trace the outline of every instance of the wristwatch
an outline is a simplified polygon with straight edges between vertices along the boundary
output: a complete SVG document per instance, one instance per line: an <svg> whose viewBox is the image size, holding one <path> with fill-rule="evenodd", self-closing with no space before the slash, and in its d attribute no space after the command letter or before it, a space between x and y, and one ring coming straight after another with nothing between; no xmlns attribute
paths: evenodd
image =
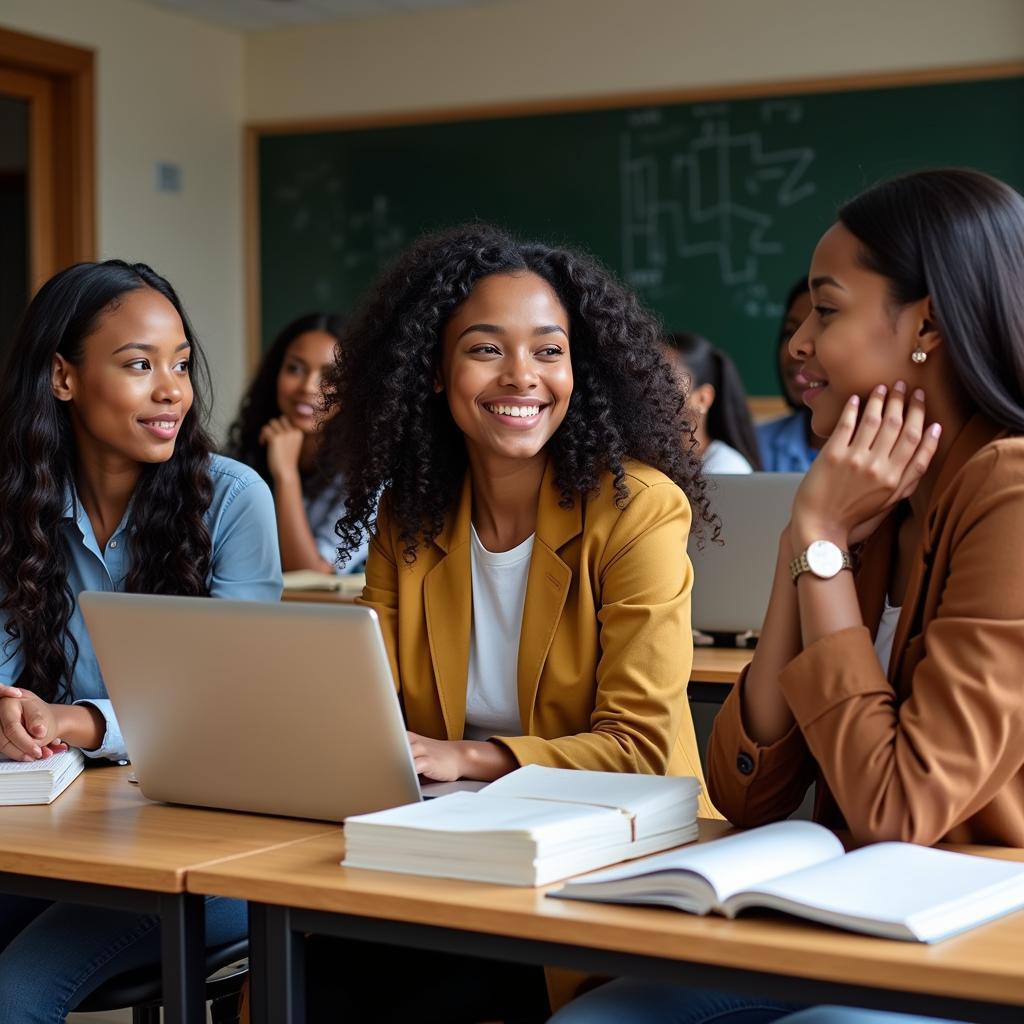
<svg viewBox="0 0 1024 1024"><path fill-rule="evenodd" d="M853 564L850 554L831 541L821 540L813 542L799 555L791 561L789 567L794 584L802 573L809 572L822 579L830 579L844 569L853 569Z"/></svg>

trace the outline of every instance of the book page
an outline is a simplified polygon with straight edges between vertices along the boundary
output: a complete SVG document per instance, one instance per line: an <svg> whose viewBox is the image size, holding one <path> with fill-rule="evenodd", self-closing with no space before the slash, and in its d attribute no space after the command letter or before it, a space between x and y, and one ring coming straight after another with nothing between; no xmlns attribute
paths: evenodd
<svg viewBox="0 0 1024 1024"><path fill-rule="evenodd" d="M76 750L69 750L49 757L27 762L13 761L0 756L0 775L15 775L36 772L43 772L55 777L59 773L68 768L71 763L81 761L81 754Z"/></svg>
<svg viewBox="0 0 1024 1024"><path fill-rule="evenodd" d="M878 934L932 941L1020 905L1024 899L1024 864L937 850L908 843L887 842L865 847L837 859L769 880L735 896L728 908L731 912L745 907L768 906L799 914L801 906L814 909L813 919Z"/></svg>
<svg viewBox="0 0 1024 1024"><path fill-rule="evenodd" d="M796 870L841 857L844 851L841 843L827 828L810 822L785 820L705 843L697 844L577 879L580 884L593 885L660 873L687 872L695 874L706 881L713 891L718 902L722 902L734 893L750 888L778 876L789 875Z"/></svg>

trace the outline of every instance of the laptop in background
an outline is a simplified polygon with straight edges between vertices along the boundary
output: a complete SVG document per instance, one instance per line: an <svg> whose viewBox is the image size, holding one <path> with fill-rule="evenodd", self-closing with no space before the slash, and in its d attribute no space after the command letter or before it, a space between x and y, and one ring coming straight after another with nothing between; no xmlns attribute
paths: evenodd
<svg viewBox="0 0 1024 1024"><path fill-rule="evenodd" d="M85 591L79 601L142 791L151 800L341 822L345 817L421 800L421 793L377 617L371 609L352 605L282 604Z"/></svg>
<svg viewBox="0 0 1024 1024"><path fill-rule="evenodd" d="M735 635L760 630L770 594L777 559L779 537L790 516L793 499L803 475L798 473L754 473L729 475L707 475L707 493L712 509L721 519L721 544L706 539L701 550L692 536L687 549L694 571L692 602L692 627L702 633Z"/></svg>

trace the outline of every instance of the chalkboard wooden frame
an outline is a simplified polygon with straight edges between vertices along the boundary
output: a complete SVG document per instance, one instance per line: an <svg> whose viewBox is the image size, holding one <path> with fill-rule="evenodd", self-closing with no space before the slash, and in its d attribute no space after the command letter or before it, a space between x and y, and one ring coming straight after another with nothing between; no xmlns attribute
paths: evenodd
<svg viewBox="0 0 1024 1024"><path fill-rule="evenodd" d="M1024 62L1000 62L887 72L856 74L811 79L799 78L761 82L537 100L312 119L297 119L249 123L244 129L245 273L247 360L249 374L255 371L261 356L260 211L259 206L259 142L264 136L448 123L462 121L701 102L769 98L786 95L852 91L980 81L1024 76ZM751 403L755 410L773 411L780 400L775 396L752 396Z"/></svg>

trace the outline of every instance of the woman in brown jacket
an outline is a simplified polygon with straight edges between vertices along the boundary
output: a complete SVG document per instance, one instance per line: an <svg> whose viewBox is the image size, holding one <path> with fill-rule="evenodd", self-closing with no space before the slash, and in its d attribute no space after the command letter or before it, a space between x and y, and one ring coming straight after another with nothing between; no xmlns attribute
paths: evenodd
<svg viewBox="0 0 1024 1024"><path fill-rule="evenodd" d="M546 246L519 244L495 229L475 225L423 239L386 274L351 327L328 382L338 414L325 425L324 458L349 481L348 512L338 525L343 554L356 548L364 531L374 526L363 602L377 611L407 723L416 767L425 780L493 780L522 765L702 776L685 693L692 653L689 608L692 574L686 554L692 506L707 519L698 458L680 443L685 396L661 354L659 326L609 274L587 258ZM358 984L364 974L380 975L379 948L324 940L309 944L312 1019L379 1020L507 1019L518 1010L548 1015L542 971L425 953L389 953L387 968L399 982L387 994Z"/></svg>
<svg viewBox="0 0 1024 1024"><path fill-rule="evenodd" d="M718 715L709 750L709 783L714 804L736 825L753 826L784 818L798 807L811 781L816 781L815 818L863 843L887 840L1024 845L1024 357L1024 198L1002 183L976 172L951 170L918 173L880 185L847 204L814 253L809 276L814 310L791 339L816 433L829 438L796 495L790 523L781 536L774 587L755 658ZM631 1022L701 1022L714 1003L717 1023L773 1021L788 1011L767 1001L618 982L573 1004L557 1018L559 1024L596 1024L642 1003Z"/></svg>

